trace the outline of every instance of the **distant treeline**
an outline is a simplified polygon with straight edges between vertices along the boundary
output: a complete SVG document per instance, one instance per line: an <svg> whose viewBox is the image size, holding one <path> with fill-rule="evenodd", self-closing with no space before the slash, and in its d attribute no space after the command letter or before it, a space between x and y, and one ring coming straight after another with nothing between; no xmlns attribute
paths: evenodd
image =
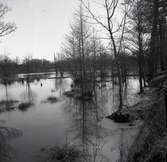
<svg viewBox="0 0 167 162"><path fill-rule="evenodd" d="M51 61L44 59L39 59L27 58L22 61L22 63L20 63L16 60L18 59L12 59L7 56L3 56L5 57L1 57L0 62L0 76L3 77L9 77L13 75L13 74L24 73L30 73L45 72L54 71L63 72L67 71L68 72L72 71L76 70L75 71L79 70L80 65L79 60L79 58L75 60L76 62L75 66L74 64L74 60L70 59L66 59L58 61ZM110 55L103 55L98 57L97 58L95 63L94 60L94 59L90 57L86 59L86 65L89 67L91 67L94 62L95 65L97 70L103 69L107 69L110 70L112 65L112 61L114 64L114 61ZM133 69L133 71L137 71L137 59L135 56L131 56L125 55L127 56L120 56L120 61L126 65L130 71Z"/></svg>
<svg viewBox="0 0 167 162"><path fill-rule="evenodd" d="M105 54L103 55L97 56L95 60L93 56L91 57L89 57L85 58L85 65L89 71L94 70L92 69L100 70L104 71L107 70L111 71L112 67L115 63L116 60L110 55L109 54ZM119 59L120 63L121 61L123 66L124 65L127 69L128 72L132 72L136 73L138 71L137 64L137 58L135 56L127 55L120 55L118 59ZM61 62L60 61L59 67L61 67L65 68L62 70L69 71L79 71L80 67L80 59L79 57L74 60L72 59L74 58L67 59L62 62ZM64 65L62 67L61 63ZM75 61L75 65L74 63Z"/></svg>
<svg viewBox="0 0 167 162"><path fill-rule="evenodd" d="M6 73L6 75L10 75L10 73L14 74L21 73L30 73L37 72L48 71L48 70L51 66L51 62L47 60L43 59L42 60L38 59L26 59L22 61L24 62L20 63L15 59L12 59L6 56L4 56L4 57L0 59L0 74L4 74L5 75L4 73Z"/></svg>

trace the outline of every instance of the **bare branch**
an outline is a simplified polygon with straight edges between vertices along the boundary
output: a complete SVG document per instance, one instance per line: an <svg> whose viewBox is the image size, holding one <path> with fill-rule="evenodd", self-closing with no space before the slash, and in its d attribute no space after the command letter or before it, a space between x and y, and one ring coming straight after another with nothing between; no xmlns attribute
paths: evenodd
<svg viewBox="0 0 167 162"><path fill-rule="evenodd" d="M7 35L11 33L16 30L16 25L13 23L5 23L2 21L0 21L0 37L6 36ZM9 11L9 8L6 6L2 4L0 4L0 18L2 19L5 14Z"/></svg>
<svg viewBox="0 0 167 162"><path fill-rule="evenodd" d="M109 30L107 26L105 25L104 24L104 23L100 21L90 9L89 6L86 5L83 0L81 0L81 1L83 5L87 10L90 14L93 19L104 28L107 30Z"/></svg>

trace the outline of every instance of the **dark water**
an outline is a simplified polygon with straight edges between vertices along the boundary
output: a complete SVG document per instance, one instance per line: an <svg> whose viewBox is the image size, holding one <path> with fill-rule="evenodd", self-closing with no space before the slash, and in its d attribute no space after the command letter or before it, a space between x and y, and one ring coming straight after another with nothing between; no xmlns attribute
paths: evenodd
<svg viewBox="0 0 167 162"><path fill-rule="evenodd" d="M40 155L40 149L49 146L53 146L57 145L61 146L68 143L70 144L74 144L84 151L87 156L87 161L93 162L117 161L120 155L120 146L124 143L130 143L133 136L135 136L137 130L135 128L128 131L128 135L123 129L126 125L121 126L103 118L107 115L110 115L118 104L117 99L117 92L113 90L111 81L99 84L96 89L96 96L93 101L83 102L70 98L65 97L63 93L71 89L72 80L68 78L59 79L43 79L36 81L36 80L31 83L29 88L20 82L15 82L9 86L7 90L9 99L22 101L26 101L30 97L34 104L34 105L25 111L21 111L17 109L10 111L4 112L0 114L0 119L6 122L0 125L16 128L22 131L23 135L17 138L8 140L9 145L11 145L15 151L15 157L9 162L36 162ZM128 78L128 84L127 91L124 92L124 102L128 105L133 105L138 99L136 94L138 91L138 82L137 78ZM0 95L0 100L6 99L5 86L0 85L1 92ZM58 102L54 103L45 102L48 96L53 96L58 98Z"/></svg>

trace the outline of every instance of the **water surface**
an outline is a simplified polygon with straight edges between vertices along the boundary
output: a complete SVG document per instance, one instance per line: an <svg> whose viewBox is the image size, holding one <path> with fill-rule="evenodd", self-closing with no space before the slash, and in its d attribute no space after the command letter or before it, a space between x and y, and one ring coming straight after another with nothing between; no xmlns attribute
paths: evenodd
<svg viewBox="0 0 167 162"><path fill-rule="evenodd" d="M99 84L96 88L96 96L93 101L83 102L73 99L67 98L62 93L71 89L72 78L46 79L35 80L30 83L30 88L27 87L26 83L22 84L21 82L15 82L7 87L8 98L13 100L26 101L30 97L34 104L34 105L25 111L21 111L17 109L11 111L0 113L0 120L6 120L5 126L16 128L22 131L23 135L17 138L8 140L8 143L12 146L15 151L15 157L10 162L36 162L40 153L40 149L47 146L53 146L57 145L61 146L66 143L74 143L88 155L89 155L87 161L94 161L99 162L101 157L104 162L112 159L113 162L119 157L119 152L118 152L122 130L116 125L107 120L103 121L105 116L110 114L115 110L118 103L115 98L119 95L113 90L111 81ZM137 98L138 86L138 82L137 78L129 78L127 91L124 92L124 102L128 105L133 105ZM52 103L46 102L47 97L54 96L58 98L58 103ZM0 85L1 90L0 99L3 100L6 96L4 85Z"/></svg>

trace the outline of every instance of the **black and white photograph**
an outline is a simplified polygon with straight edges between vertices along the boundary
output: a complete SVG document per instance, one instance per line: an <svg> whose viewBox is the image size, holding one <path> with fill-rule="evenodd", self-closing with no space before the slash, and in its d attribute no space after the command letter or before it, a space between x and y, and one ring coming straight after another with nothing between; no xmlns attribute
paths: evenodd
<svg viewBox="0 0 167 162"><path fill-rule="evenodd" d="M167 0L0 0L0 162L167 162Z"/></svg>

